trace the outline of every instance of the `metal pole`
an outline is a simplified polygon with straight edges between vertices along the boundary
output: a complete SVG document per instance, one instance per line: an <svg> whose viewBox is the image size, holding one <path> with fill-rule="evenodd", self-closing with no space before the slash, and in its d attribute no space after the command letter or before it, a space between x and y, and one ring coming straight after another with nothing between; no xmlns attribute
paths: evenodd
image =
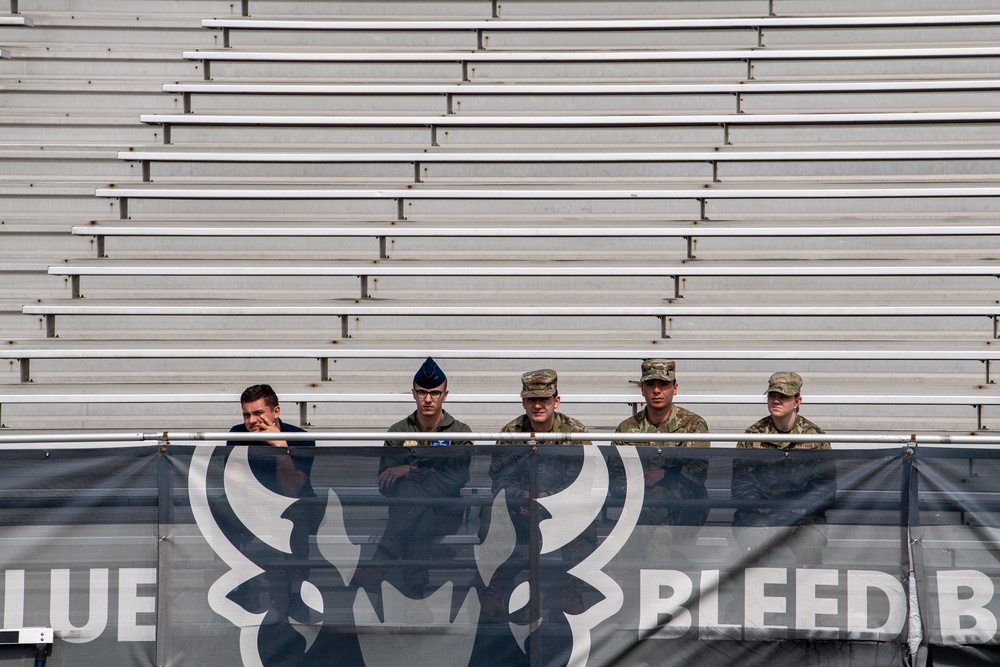
<svg viewBox="0 0 1000 667"><path fill-rule="evenodd" d="M533 667L537 667L541 664L540 657L540 633L541 603L540 578L539 574L540 546L538 507L536 500L538 496L538 464L537 447L533 445L531 449L531 455L529 459L529 518L529 626L532 630L529 635L529 664Z"/></svg>
<svg viewBox="0 0 1000 667"><path fill-rule="evenodd" d="M81 433L61 432L0 435L0 446L7 445L82 443L127 443L152 441L179 444L197 444L204 441L239 441L268 440L268 433L231 433L227 431L172 431L168 432L138 432ZM766 434L729 433L673 434L660 433L634 434L604 432L547 434L543 433L513 433L478 431L467 434L469 439L480 444L522 442L532 440L540 444L577 441L610 442L657 442L702 441L714 443L733 443L741 441L766 441L774 438ZM880 448L904 445L946 446L950 445L977 446L994 448L1000 444L1000 435L923 435L906 433L857 435L828 433L809 435L783 435L782 440L790 442L830 442L835 445L867 445ZM378 431L311 431L300 433L284 433L286 440L328 441L328 446L348 446L367 441L379 443L399 435ZM434 433L413 433L412 438L432 440L438 436Z"/></svg>

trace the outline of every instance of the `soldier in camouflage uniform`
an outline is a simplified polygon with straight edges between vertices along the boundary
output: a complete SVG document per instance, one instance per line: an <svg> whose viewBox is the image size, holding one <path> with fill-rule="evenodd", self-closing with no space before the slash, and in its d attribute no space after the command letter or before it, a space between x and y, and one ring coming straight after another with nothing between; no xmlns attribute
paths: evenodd
<svg viewBox="0 0 1000 667"><path fill-rule="evenodd" d="M543 450L564 444L547 441L539 443L534 440L502 440L502 444L540 445L540 449L522 450L516 453L494 455L491 462L492 491L494 495L504 489L508 503L508 510L520 544L528 543L530 529L528 500L532 497L529 491L530 466L536 466L536 499L555 494L567 488L578 476L582 468L582 455L545 454ZM579 420L556 411L560 403L557 385L557 373L549 368L523 373L521 397L525 413L512 420L500 430L504 433L580 433L588 430ZM596 544L596 525L592 524L586 532L561 549L561 556L564 561L578 562L592 552ZM496 577L484 596L484 607L496 617L503 613L489 608L499 600L505 600L515 572L508 572ZM563 589L563 609L571 614L583 612L582 591L578 582L574 580ZM591 445L591 441L573 441L570 445ZM486 511L484 518L484 530L488 527L489 517ZM546 516L544 509L539 508L540 520Z"/></svg>
<svg viewBox="0 0 1000 667"><path fill-rule="evenodd" d="M706 482L708 465L706 460L663 456L660 450L673 447L710 447L710 442L648 442L616 441L611 444L622 446L649 446L657 448L657 452L641 451L645 484L644 499L651 502L641 510L638 523L647 526L672 526L670 530L647 531L641 550L647 560L663 560L670 557L675 534L684 539L707 519L708 511L705 507L655 506L657 501L705 500L708 496ZM649 359L642 362L640 388L646 403L644 410L621 422L615 431L620 433L708 433L708 425L702 417L673 403L678 387L674 360ZM609 461L612 495L625 497L626 480L620 459L613 458Z"/></svg>
<svg viewBox="0 0 1000 667"><path fill-rule="evenodd" d="M824 508L833 502L836 491L836 480L832 461L787 457L774 461L734 459L731 497L737 500L752 500L784 501L783 507L740 508L734 515L734 533L741 550L752 558L757 558L775 541L787 539L788 545L801 564L818 564L822 562L822 551L827 542L824 526L826 522ZM746 434L823 434L820 428L800 415L802 377L795 372L780 372L770 376L767 394L769 415L747 428ZM784 450L830 450L830 442L791 443L787 442L747 442L738 442L737 447ZM759 529L781 527L780 532Z"/></svg>
<svg viewBox="0 0 1000 667"><path fill-rule="evenodd" d="M544 369L523 374L521 397L525 413L510 421L500 431L504 433L573 433L586 432L586 427L578 420L556 411L561 401L557 391L557 374L555 370ZM494 455L491 465L492 490L494 494L505 488L508 500L528 499L528 468L534 455L525 452L514 455ZM545 497L565 489L579 474L582 467L582 458L575 456L537 457L537 481L538 497ZM533 440L505 441L504 444L538 444ZM525 516L524 526L526 531L526 507L511 516ZM515 524L520 533L521 527L515 517ZM587 441L576 444L591 444Z"/></svg>

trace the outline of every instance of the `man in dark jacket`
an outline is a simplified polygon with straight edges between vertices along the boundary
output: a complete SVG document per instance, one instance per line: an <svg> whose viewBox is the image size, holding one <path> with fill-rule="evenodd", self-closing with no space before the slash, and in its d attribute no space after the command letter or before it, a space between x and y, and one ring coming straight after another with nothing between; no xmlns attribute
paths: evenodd
<svg viewBox="0 0 1000 667"><path fill-rule="evenodd" d="M292 522L287 553L282 549L281 561L268 569L265 579L270 602L281 620L289 616L300 621L308 620L310 613L302 599L302 583L308 579L309 536L315 534L322 519L322 508L317 501L310 479L313 457L310 449L315 447L315 440L281 440L281 433L301 433L305 430L280 419L281 409L276 392L267 383L249 386L240 396L243 423L232 426L230 433L274 433L276 438L268 440L229 440L226 445L231 448L247 446L246 459L254 479L272 493L294 499L280 517ZM257 508L230 495L227 501L215 503L215 510L221 517L220 525L230 533L234 544L245 546L265 536L253 534L252 526L260 526L261 522L253 516ZM250 607L260 603L251 599L254 586L249 584L241 593ZM300 448L310 448L303 453Z"/></svg>

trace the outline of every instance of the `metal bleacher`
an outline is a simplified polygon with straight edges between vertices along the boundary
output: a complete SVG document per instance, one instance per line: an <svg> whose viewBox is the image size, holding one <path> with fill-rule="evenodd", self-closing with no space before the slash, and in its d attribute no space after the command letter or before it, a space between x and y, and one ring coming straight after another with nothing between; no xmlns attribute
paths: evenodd
<svg viewBox="0 0 1000 667"><path fill-rule="evenodd" d="M763 382L772 371L798 369L806 378L804 414L831 431L970 432L1000 427L1000 398L990 366L997 357L1000 137L1000 12L987 0L846 0L835 5L817 0L621 2L520 0L339 2L152 0L13 0L0 31L0 429L220 428L238 420L234 397L252 382L271 382L312 429L383 428L405 412L409 379L424 355L436 355L449 374L453 413L478 430L496 429L516 413L520 372L549 365L560 371L563 409L595 430L610 430L636 407L638 361L654 355L678 359L679 402L704 414L713 430L740 430L763 414Z"/></svg>
<svg viewBox="0 0 1000 667"><path fill-rule="evenodd" d="M16 16L17 12L17 0L11 0L10 9L11 15L0 15L0 27L9 26L16 26L31 27L34 23L28 18L20 16ZM0 60L10 59L11 55L10 51L0 47Z"/></svg>

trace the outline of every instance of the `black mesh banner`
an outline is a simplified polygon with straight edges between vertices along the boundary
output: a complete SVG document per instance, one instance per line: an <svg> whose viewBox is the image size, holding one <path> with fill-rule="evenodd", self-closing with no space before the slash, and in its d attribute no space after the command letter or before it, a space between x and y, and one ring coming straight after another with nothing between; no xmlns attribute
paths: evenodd
<svg viewBox="0 0 1000 667"><path fill-rule="evenodd" d="M4 628L53 627L57 640L49 665L155 665L157 645L157 602L164 590L158 587L160 507L167 498L160 480L161 467L168 462L152 447L103 450L0 451L0 541L3 561L2 592ZM0 646L0 659L15 664L34 664L33 646Z"/></svg>
<svg viewBox="0 0 1000 667"><path fill-rule="evenodd" d="M1 452L4 628L52 626L57 637L48 665L296 666L418 667L610 665L763 665L996 665L1000 560L1000 452L968 448L782 450L591 445L477 445L473 447L319 447L216 446L210 445ZM0 661L30 661L29 647L0 647Z"/></svg>

